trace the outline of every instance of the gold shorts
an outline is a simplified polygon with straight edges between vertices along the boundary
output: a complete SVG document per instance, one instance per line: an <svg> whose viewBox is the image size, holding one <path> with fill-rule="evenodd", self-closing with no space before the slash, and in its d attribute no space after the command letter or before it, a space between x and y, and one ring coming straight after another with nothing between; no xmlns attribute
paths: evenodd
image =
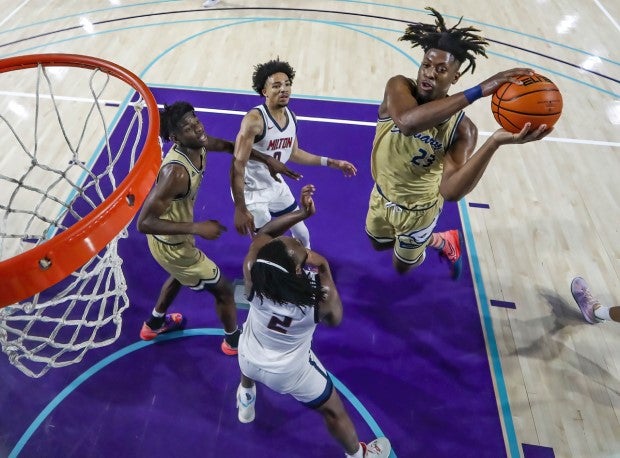
<svg viewBox="0 0 620 458"><path fill-rule="evenodd" d="M187 286L193 289L200 290L217 284L220 278L220 271L217 265L211 260L200 250L195 245L193 241L188 240L179 244L167 244L156 239L155 236L148 235L147 238L150 251L155 259L166 271L183 285Z"/></svg>
<svg viewBox="0 0 620 458"><path fill-rule="evenodd" d="M368 235L379 243L394 243L394 252L397 258L406 264L416 264L424 253L436 226L443 203L443 199L439 196L436 204L422 210L411 210L393 203L379 193L375 185L370 196L365 228Z"/></svg>

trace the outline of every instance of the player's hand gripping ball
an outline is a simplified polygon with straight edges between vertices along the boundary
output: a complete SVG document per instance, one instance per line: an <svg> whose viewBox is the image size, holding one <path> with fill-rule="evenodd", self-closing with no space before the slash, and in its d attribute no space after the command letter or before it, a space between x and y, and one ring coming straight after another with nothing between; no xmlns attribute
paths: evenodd
<svg viewBox="0 0 620 458"><path fill-rule="evenodd" d="M523 84L506 83L499 87L492 97L491 106L493 114L497 122L506 130L513 133L519 133L527 122L531 122L531 130L535 129L542 124L546 124L549 129L556 123L562 113L563 103L561 94L557 86L548 78L538 74L517 77Z"/></svg>

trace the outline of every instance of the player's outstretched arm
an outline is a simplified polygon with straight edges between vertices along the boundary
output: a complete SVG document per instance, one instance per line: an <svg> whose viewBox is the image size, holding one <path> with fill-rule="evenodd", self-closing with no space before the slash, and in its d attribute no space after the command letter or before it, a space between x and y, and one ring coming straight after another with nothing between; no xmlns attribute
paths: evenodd
<svg viewBox="0 0 620 458"><path fill-rule="evenodd" d="M302 187L300 198L300 208L294 211L278 217L271 220L257 232L257 236L269 236L271 239L277 237L283 234L294 225L304 220L313 215L316 211L315 205L312 197L315 191L315 185L309 184Z"/></svg>
<svg viewBox="0 0 620 458"><path fill-rule="evenodd" d="M356 167L351 163L347 161L338 159L334 159L324 156L319 156L308 152L299 148L297 139L295 139L291 156L291 161L303 165L326 166L340 170L343 172L344 176L348 177L355 176L357 172Z"/></svg>
<svg viewBox="0 0 620 458"><path fill-rule="evenodd" d="M440 192L445 199L451 201L459 200L473 190L481 178L492 157L501 145L510 144L519 144L539 140L543 138L550 133L552 129L547 129L545 124L530 132L530 123L526 124L521 132L513 134L500 128L490 137L472 154L477 136L477 127L465 116L458 128L458 138L450 148L444 159L444 168L440 188Z"/></svg>

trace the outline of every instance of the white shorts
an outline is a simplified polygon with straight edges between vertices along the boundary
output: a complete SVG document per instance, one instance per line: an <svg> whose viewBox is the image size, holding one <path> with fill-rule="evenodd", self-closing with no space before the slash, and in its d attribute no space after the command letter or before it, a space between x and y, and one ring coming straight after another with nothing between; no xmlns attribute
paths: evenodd
<svg viewBox="0 0 620 458"><path fill-rule="evenodd" d="M288 372L282 371L275 373L266 371L250 362L239 353L238 358L240 369L245 376L263 384L275 391L282 394L289 394L305 405L311 408L317 408L324 404L329 398L333 389L333 384L327 372L311 350L306 362L293 371Z"/></svg>
<svg viewBox="0 0 620 458"><path fill-rule="evenodd" d="M271 187L260 190L244 192L245 200L247 209L251 212L254 218L254 226L258 229L262 227L273 218L293 211L297 208L297 203L288 186L284 181L280 183L274 181Z"/></svg>

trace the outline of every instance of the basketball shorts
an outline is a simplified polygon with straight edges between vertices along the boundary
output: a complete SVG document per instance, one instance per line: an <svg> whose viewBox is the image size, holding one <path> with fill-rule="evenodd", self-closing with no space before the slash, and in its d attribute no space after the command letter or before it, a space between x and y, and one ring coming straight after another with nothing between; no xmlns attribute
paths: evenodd
<svg viewBox="0 0 620 458"><path fill-rule="evenodd" d="M272 187L259 190L249 191L244 191L246 205L247 209L251 212L254 218L254 224L257 229L262 227L273 218L293 211L297 208L297 204L296 200L287 184L283 180L280 184L274 180Z"/></svg>
<svg viewBox="0 0 620 458"><path fill-rule="evenodd" d="M317 408L324 404L329 398L333 389L333 384L329 375L321 363L312 351L309 352L307 361L291 371L282 370L277 372L266 371L246 359L240 350L238 357L240 368L242 373L253 380L262 383L271 389L282 394L290 394L298 401L311 408Z"/></svg>
<svg viewBox="0 0 620 458"><path fill-rule="evenodd" d="M407 264L416 264L421 260L438 220L441 210L442 198L432 207L422 210L411 210L400 206L388 200L377 191L375 185L371 192L366 220L366 232L371 238L380 243L394 243L394 253L399 260Z"/></svg>
<svg viewBox="0 0 620 458"><path fill-rule="evenodd" d="M217 265L211 260L200 250L196 247L194 242L189 240L175 245L167 244L158 240L153 236L149 235L147 238L150 251L155 259L166 271L183 285L187 286L195 290L202 290L216 285L220 279L220 271Z"/></svg>

